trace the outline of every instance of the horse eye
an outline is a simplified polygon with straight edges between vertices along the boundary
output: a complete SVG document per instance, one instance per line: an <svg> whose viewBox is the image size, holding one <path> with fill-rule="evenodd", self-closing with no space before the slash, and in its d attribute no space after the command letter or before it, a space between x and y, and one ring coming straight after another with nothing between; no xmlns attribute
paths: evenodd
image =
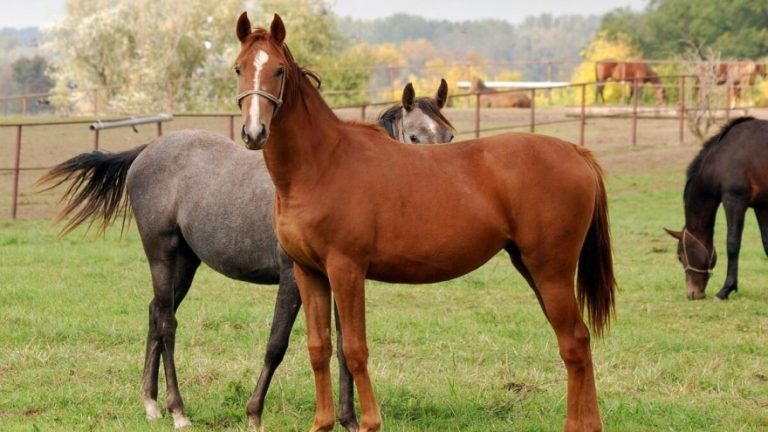
<svg viewBox="0 0 768 432"><path fill-rule="evenodd" d="M412 134L409 138L412 143L419 143L419 139L418 139L417 135Z"/></svg>
<svg viewBox="0 0 768 432"><path fill-rule="evenodd" d="M234 69L235 73L239 76L241 73L241 72L240 68L236 66Z"/></svg>
<svg viewBox="0 0 768 432"><path fill-rule="evenodd" d="M279 67L276 72L276 76L280 76L284 74L285 70L285 68L283 67Z"/></svg>

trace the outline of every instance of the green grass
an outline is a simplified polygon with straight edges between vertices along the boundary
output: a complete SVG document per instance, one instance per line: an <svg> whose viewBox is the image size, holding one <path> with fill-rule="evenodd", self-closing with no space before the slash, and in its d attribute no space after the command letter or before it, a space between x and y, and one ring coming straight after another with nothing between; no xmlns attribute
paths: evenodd
<svg viewBox="0 0 768 432"><path fill-rule="evenodd" d="M729 302L686 301L682 270L674 256L674 242L661 229L682 227L682 173L678 170L614 175L608 179L616 267L619 283L617 318L604 340L593 343L599 401L607 431L764 431L768 426L768 268L751 211L748 217L741 256L740 289ZM102 237L76 232L60 240L46 221L1 221L0 226L0 430L170 430L173 422L167 417L149 426L138 397L146 330L147 306L151 296L149 272L134 226L121 241L117 227ZM412 286L369 283L367 292L371 373L387 431L560 431L565 417L566 377L553 334L532 293L501 254L479 270L460 279L436 285ZM276 288L233 282L203 267L178 314L177 361L183 397L196 430L246 430L244 408L261 367ZM273 383L264 417L268 431L308 430L314 411L314 392L306 349L303 319L299 318L287 356ZM716 239L722 257L707 293L712 296L724 279L724 221L720 215Z"/></svg>

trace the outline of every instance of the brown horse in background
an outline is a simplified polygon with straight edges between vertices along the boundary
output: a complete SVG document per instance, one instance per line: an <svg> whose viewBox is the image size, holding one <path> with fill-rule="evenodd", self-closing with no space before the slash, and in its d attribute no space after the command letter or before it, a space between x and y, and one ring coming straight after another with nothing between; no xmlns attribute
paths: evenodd
<svg viewBox="0 0 768 432"><path fill-rule="evenodd" d="M510 107L521 108L530 108L532 104L530 97L524 93L519 91L514 91L500 90L486 86L482 79L478 78L472 82L469 91L472 93L480 93L480 106L486 108L506 108Z"/></svg>
<svg viewBox="0 0 768 432"><path fill-rule="evenodd" d="M236 26L242 49L236 60L246 147L261 149L276 190L274 226L281 245L292 259L306 317L310 363L314 372L317 404L312 431L331 431L335 424L329 363L331 355L331 297L335 298L342 329L344 354L360 395L361 432L379 431L382 422L369 374L365 311L365 278L388 282L425 283L445 281L475 270L503 249L533 290L556 335L561 356L567 370L567 432L602 430L590 348L590 333L581 315L586 308L594 334L601 335L608 325L614 306L614 280L605 188L600 168L589 150L552 137L510 133L452 144L415 146L398 143L368 125L338 119L308 77L313 75L296 64L284 42L287 30L276 14L269 30L254 29L244 12Z"/></svg>
<svg viewBox="0 0 768 432"><path fill-rule="evenodd" d="M768 78L765 63L750 61L739 61L737 62L709 63L697 64L694 69L694 73L696 77L696 82L694 86L694 95L698 99L700 91L701 83L711 81L714 85L721 86L725 85L728 86L728 100L733 106L742 99L742 89L751 89L755 84L757 75L764 79Z"/></svg>
<svg viewBox="0 0 768 432"><path fill-rule="evenodd" d="M658 74L647 64L643 62L633 61L622 61L605 60L595 63L596 81L596 102L602 99L604 103L603 91L605 86L605 82L610 79L620 83L630 83L630 98L634 97L634 87L633 83L637 80L638 90L639 92L638 97L642 96L643 85L647 83L652 84L655 90L655 96L660 106L666 106L666 92L662 85Z"/></svg>

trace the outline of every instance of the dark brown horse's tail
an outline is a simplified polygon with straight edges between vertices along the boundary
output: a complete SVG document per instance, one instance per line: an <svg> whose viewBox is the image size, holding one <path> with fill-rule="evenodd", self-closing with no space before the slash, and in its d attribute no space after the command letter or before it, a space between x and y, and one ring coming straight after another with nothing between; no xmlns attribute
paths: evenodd
<svg viewBox="0 0 768 432"><path fill-rule="evenodd" d="M67 204L56 218L56 223L73 213L74 217L68 221L62 230L62 235L71 231L86 221L100 219L99 231L103 231L117 218L119 213L123 213L123 228L128 213L129 199L125 192L127 173L133 162L147 146L143 145L130 150L114 154L98 151L83 153L59 164L38 180L38 184L53 183L46 190L55 188L66 182L71 182L61 201Z"/></svg>
<svg viewBox="0 0 768 432"><path fill-rule="evenodd" d="M614 275L606 191L604 186L602 170L590 152L585 150L581 152L586 161L594 171L596 179L596 196L593 217L580 254L577 279L577 295L580 307L587 310L592 330L597 337L601 337L609 325L610 319L614 312L616 283Z"/></svg>

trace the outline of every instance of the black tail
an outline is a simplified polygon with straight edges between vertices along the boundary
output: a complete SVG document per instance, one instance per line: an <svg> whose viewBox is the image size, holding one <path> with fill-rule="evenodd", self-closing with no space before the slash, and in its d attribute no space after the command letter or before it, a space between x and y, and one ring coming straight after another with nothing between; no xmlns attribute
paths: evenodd
<svg viewBox="0 0 768 432"><path fill-rule="evenodd" d="M56 218L57 222L74 213L74 217L68 221L62 230L63 235L73 230L87 220L100 219L99 230L104 231L117 217L119 213L123 213L123 226L129 207L129 197L125 194L126 178L130 166L147 145L143 145L130 150L114 154L98 151L80 154L56 166L38 180L38 184L54 183L45 190L53 189L67 182L71 182L61 201L68 203Z"/></svg>

